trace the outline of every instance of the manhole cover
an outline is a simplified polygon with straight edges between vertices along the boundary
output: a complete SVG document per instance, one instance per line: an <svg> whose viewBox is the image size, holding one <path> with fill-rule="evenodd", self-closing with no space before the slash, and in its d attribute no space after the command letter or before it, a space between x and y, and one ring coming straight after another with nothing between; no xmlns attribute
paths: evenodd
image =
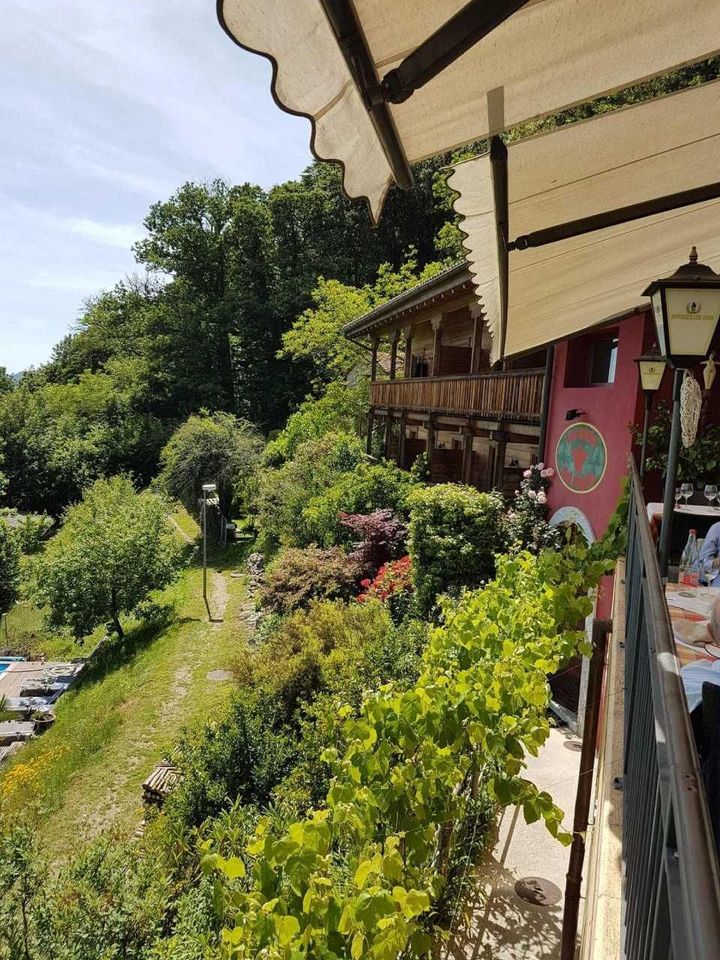
<svg viewBox="0 0 720 960"><path fill-rule="evenodd" d="M516 882L514 888L516 893L521 899L534 905L547 906L559 903L562 895L560 889L553 883L543 878L535 877L525 877Z"/></svg>

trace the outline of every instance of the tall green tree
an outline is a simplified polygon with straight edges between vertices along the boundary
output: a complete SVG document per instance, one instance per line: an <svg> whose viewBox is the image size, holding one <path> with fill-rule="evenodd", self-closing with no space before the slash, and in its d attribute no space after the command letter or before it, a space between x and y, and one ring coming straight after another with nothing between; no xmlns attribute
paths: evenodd
<svg viewBox="0 0 720 960"><path fill-rule="evenodd" d="M20 581L20 547L17 537L4 519L0 517L0 616L8 612L17 600Z"/></svg>
<svg viewBox="0 0 720 960"><path fill-rule="evenodd" d="M250 477L262 451L262 440L256 428L248 422L226 413L218 412L210 415L193 415L177 429L162 451L160 482L169 495L183 503L190 513L195 513L202 494L202 483L213 482L217 483L221 509L226 517L231 516L234 497L241 485Z"/></svg>
<svg viewBox="0 0 720 960"><path fill-rule="evenodd" d="M149 492L137 493L129 477L118 476L108 480L98 480L84 492L82 500L68 510L61 530L36 562L34 590L35 599L46 610L49 626L56 629L69 628L79 641L103 622L111 622L120 637L125 636L120 617L131 613L153 590L162 588L176 576L181 562L182 548L168 520L167 507L163 499Z"/></svg>

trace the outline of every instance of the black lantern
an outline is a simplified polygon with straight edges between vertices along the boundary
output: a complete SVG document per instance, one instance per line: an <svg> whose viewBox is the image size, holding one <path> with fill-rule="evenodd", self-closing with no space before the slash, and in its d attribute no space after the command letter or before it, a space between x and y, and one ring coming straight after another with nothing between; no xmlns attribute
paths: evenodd
<svg viewBox="0 0 720 960"><path fill-rule="evenodd" d="M666 360L658 353L656 346L653 349L639 357L635 358L635 362L638 366L641 384L645 397L645 409L640 460L640 478L644 479L646 461L647 443L650 413L654 394L660 387L667 364Z"/></svg>
<svg viewBox="0 0 720 960"><path fill-rule="evenodd" d="M707 357L720 315L720 276L706 265L699 264L697 250L693 245L687 263L678 268L672 276L652 282L643 294L651 298L660 350L669 365L675 369L673 392L673 411L665 483L662 526L659 540L658 559L661 576L666 578L668 568L681 430L680 417L680 398L683 370L691 368Z"/></svg>
<svg viewBox="0 0 720 960"><path fill-rule="evenodd" d="M673 368L691 368L707 357L720 314L720 276L708 266L698 263L697 249L693 246L690 253L688 263L681 266L669 277L653 281L642 294L651 298L660 351Z"/></svg>

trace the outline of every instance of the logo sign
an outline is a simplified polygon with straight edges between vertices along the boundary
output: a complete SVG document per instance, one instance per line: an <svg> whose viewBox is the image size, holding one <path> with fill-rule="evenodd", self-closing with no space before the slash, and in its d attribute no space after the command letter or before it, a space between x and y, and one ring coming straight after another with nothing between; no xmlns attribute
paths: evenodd
<svg viewBox="0 0 720 960"><path fill-rule="evenodd" d="M566 488L578 494L589 493L599 485L604 475L607 464L607 451L603 437L595 427L587 423L580 422L569 425L559 438L556 449L556 465L558 476Z"/></svg>
<svg viewBox="0 0 720 960"><path fill-rule="evenodd" d="M692 300L687 303L686 307L687 313L691 315L695 315L699 313L701 309L702 305L696 301Z"/></svg>

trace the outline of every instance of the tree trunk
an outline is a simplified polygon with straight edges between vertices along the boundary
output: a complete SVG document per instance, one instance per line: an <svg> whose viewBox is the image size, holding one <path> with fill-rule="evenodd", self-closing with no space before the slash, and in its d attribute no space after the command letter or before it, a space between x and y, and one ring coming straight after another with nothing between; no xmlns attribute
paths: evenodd
<svg viewBox="0 0 720 960"><path fill-rule="evenodd" d="M117 592L114 587L111 592L111 619L113 624L120 639L124 639L125 634L119 619L117 600Z"/></svg>

